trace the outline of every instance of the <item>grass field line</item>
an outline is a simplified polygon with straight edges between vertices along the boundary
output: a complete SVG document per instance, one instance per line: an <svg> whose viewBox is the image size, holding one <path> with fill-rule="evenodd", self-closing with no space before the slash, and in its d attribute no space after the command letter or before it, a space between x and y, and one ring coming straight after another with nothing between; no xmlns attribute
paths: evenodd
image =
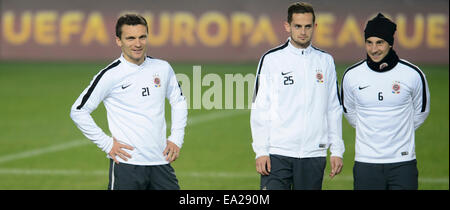
<svg viewBox="0 0 450 210"><path fill-rule="evenodd" d="M22 152L0 156L0 164L20 159L28 158L37 156L53 152L56 152L70 149L90 144L91 142L86 139L78 139L80 140L75 140L61 144L40 148L30 150ZM208 122L214 120L233 116L241 114L246 113L245 110L232 110L228 111L216 111L211 113L195 116L188 118L188 123L187 121L188 126L196 125L201 123Z"/></svg>
<svg viewBox="0 0 450 210"><path fill-rule="evenodd" d="M190 117L188 116L187 124L190 125L196 125L202 123L211 121L219 119L233 116L242 114L247 113L250 111L248 110L228 110L224 111L216 111L208 114L204 114L197 116ZM250 119L248 119L249 121L250 124Z"/></svg>
<svg viewBox="0 0 450 210"><path fill-rule="evenodd" d="M35 149L18 153L6 155L0 157L0 164L16 160L21 159L37 156L44 154L65 150L89 144L90 142L86 140L75 140L77 141L72 141L65 143L51 146L42 148Z"/></svg>
<svg viewBox="0 0 450 210"><path fill-rule="evenodd" d="M7 168L0 168L0 175L35 175L40 176L44 175L49 176L49 175L72 176L108 176L108 169L100 170L87 171L79 170L73 170L51 169L29 169ZM259 179L259 175L255 172L176 172L178 177L211 178L255 178ZM449 178L443 178L419 177L419 182L422 183L449 184ZM331 180L326 174L324 177L324 186L331 183L335 181L340 182L338 181L352 182L354 177L350 176L339 176L339 175L332 179Z"/></svg>

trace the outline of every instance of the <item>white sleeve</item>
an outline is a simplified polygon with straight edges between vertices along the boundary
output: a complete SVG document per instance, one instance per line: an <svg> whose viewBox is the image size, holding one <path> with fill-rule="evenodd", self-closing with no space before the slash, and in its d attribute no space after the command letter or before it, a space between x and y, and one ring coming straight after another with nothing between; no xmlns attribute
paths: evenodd
<svg viewBox="0 0 450 210"><path fill-rule="evenodd" d="M270 62L264 60L264 55L258 66L258 71L256 77L254 92L251 110L250 121L253 143L252 141L252 146L257 158L261 156L269 156L269 146L270 124L270 114L269 114L271 102L270 91L271 93L270 70Z"/></svg>
<svg viewBox="0 0 450 210"><path fill-rule="evenodd" d="M423 72L419 71L420 77L417 78L412 100L413 104L414 112L414 125L415 129L419 128L421 126L428 116L430 111L430 95L426 78Z"/></svg>
<svg viewBox="0 0 450 210"><path fill-rule="evenodd" d="M328 140L331 144L330 143L330 148L331 156L343 157L343 152L344 154L345 148L344 143L342 137L342 109L340 100L339 96L339 92L334 62L332 58L331 58L328 71L329 75L328 94L329 94L328 101L328 111L327 115L328 133Z"/></svg>
<svg viewBox="0 0 450 210"><path fill-rule="evenodd" d="M341 91L341 95L343 106L344 115L347 120L351 126L355 128L356 127L356 123L357 117L356 119L355 105L353 93L350 82L349 78L344 74L344 77L342 78Z"/></svg>
<svg viewBox="0 0 450 210"><path fill-rule="evenodd" d="M109 93L113 84L113 82L109 74L105 74L107 70L103 70L94 77L90 84L81 94L74 103L71 108L70 117L85 136L98 146L103 152L109 153L112 148L113 142L113 138L105 134L101 128L96 124L90 114L91 114Z"/></svg>
<svg viewBox="0 0 450 210"><path fill-rule="evenodd" d="M187 103L184 97L179 84L176 78L176 76L172 68L169 66L168 86L167 88L166 97L169 101L171 106L171 134L167 139L174 143L180 148L181 148L184 141L184 136L185 132L184 130L186 126L187 120Z"/></svg>

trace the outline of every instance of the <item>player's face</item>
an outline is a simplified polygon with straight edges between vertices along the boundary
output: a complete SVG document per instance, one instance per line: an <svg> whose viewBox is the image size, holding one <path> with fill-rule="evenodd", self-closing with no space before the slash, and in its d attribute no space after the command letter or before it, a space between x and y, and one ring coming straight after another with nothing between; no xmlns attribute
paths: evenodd
<svg viewBox="0 0 450 210"><path fill-rule="evenodd" d="M383 39L376 37L370 37L366 39L365 44L366 50L369 57L375 62L379 62L388 54L391 47L388 42L387 42Z"/></svg>
<svg viewBox="0 0 450 210"><path fill-rule="evenodd" d="M127 60L135 64L140 65L145 59L147 47L147 28L143 25L122 25L122 34L120 38L116 37L116 42L119 47L121 47L123 55Z"/></svg>
<svg viewBox="0 0 450 210"><path fill-rule="evenodd" d="M285 28L288 33L290 33L291 39L291 43L295 46L301 48L306 48L310 45L314 30L317 25L313 21L313 17L312 13L294 13L292 16L292 20L290 24L287 22L285 22Z"/></svg>

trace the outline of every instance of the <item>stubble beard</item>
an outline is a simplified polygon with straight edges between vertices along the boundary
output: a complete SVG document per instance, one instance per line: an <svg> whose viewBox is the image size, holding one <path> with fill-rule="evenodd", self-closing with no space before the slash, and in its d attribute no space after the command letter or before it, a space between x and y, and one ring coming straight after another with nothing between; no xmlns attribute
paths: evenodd
<svg viewBox="0 0 450 210"><path fill-rule="evenodd" d="M298 41L295 40L292 36L291 34L291 39L297 47L299 47L305 49L311 44L311 40L307 41L306 43L302 43Z"/></svg>

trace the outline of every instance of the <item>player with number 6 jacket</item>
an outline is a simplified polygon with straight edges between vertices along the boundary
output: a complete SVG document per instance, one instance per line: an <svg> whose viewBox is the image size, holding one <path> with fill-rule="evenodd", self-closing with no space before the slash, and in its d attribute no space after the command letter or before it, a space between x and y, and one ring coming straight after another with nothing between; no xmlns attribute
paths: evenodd
<svg viewBox="0 0 450 210"><path fill-rule="evenodd" d="M415 137L414 132L425 120L429 114L430 106L430 98L426 78L422 71L416 66L403 59L398 59L397 63L394 68L375 71L369 67L366 60L361 61L347 69L342 80L342 98L344 110L344 115L349 123L356 129L355 161L373 163L386 163L407 161L415 159L414 142Z"/></svg>
<svg viewBox="0 0 450 210"><path fill-rule="evenodd" d="M380 13L379 15L368 23L365 31L366 41L367 58L353 65L346 70L342 79L342 88L341 92L344 114L349 123L356 128L355 161L378 164L402 162L415 160L415 131L426 119L430 110L430 96L427 81L424 73L415 65L403 59L399 58L393 48L393 35L396 29L396 25Z"/></svg>

